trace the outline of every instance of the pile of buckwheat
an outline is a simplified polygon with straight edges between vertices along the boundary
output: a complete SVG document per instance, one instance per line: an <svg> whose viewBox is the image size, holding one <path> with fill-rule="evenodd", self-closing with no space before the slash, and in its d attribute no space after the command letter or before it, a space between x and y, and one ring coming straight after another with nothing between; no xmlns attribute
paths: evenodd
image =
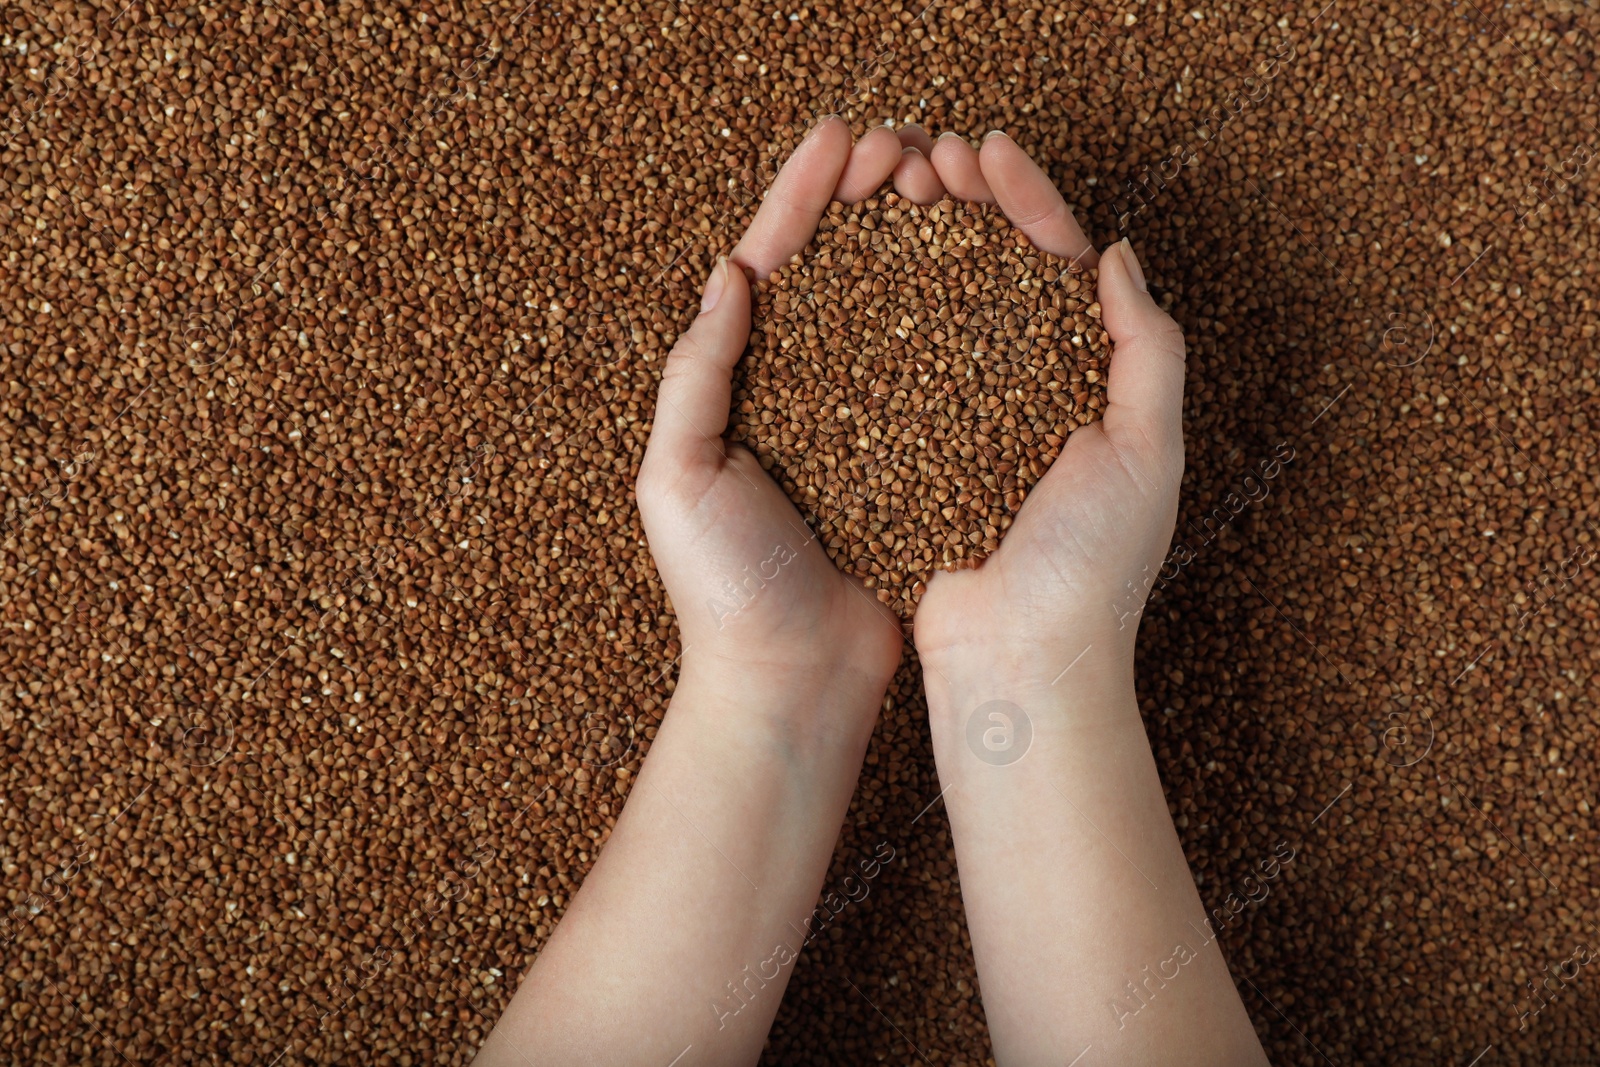
<svg viewBox="0 0 1600 1067"><path fill-rule="evenodd" d="M1038 250L993 207L945 200L926 208L889 192L856 206L833 204L809 248L756 287L750 351L737 367L732 439L748 444L796 502L834 560L909 617L931 571L976 566L997 544L1029 489L1051 464L1069 432L1101 416L1109 347L1095 299L1095 271Z"/></svg>

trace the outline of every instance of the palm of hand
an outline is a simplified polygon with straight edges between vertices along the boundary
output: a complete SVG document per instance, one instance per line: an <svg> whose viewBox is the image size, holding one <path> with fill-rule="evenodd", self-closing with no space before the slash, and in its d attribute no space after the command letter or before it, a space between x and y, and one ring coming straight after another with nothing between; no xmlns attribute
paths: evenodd
<svg viewBox="0 0 1600 1067"><path fill-rule="evenodd" d="M732 370L749 340L751 295L744 271L763 278L805 248L829 202L864 199L892 175L900 193L925 204L945 196L999 205L1038 248L1100 269L1098 294L1114 349L1104 421L1072 433L1058 461L1034 489L999 549L979 570L933 576L916 617L917 644L925 662L977 635L1002 635L1051 655L1060 630L1102 612L1108 620L1125 584L1159 563L1172 530L1181 468L1182 336L1144 290L1142 274L1126 242L1101 262L1054 185L1008 137L990 135L979 150L948 134L935 144L919 128L873 130L851 148L849 129L837 118L822 121L783 167L749 230L708 282L703 311L672 351L663 377L655 422L637 490L651 548L679 616L685 644L726 660L806 667L861 667L886 675L900 656L899 622L856 581L835 569L796 511L749 453L721 439L729 421Z"/></svg>
<svg viewBox="0 0 1600 1067"><path fill-rule="evenodd" d="M1075 431L1047 475L1030 494L999 548L977 569L937 575L929 584L916 616L916 644L925 659L937 660L967 644L1000 638L1007 647L1023 650L1048 664L1061 655L1061 634L1115 631L1131 642L1149 581L1159 568L1175 522L1178 483L1182 472L1182 447L1162 453L1121 446L1101 422Z"/></svg>
<svg viewBox="0 0 1600 1067"><path fill-rule="evenodd" d="M678 481L665 508L653 509L645 499L657 564L669 589L682 592L686 600L674 602L686 650L697 645L740 664L823 666L809 661L811 651L834 646L840 635L863 635L864 641L848 651L873 663L898 659L901 636L893 619L857 581L839 572L798 512L749 451L729 444L722 462L710 471Z"/></svg>

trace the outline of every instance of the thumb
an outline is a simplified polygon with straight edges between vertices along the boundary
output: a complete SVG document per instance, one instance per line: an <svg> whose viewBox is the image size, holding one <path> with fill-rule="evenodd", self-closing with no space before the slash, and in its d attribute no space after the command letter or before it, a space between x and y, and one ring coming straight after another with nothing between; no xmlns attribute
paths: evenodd
<svg viewBox="0 0 1600 1067"><path fill-rule="evenodd" d="M1148 292L1141 267L1127 238L1107 249L1099 262L1098 293L1103 322L1113 346L1107 386L1107 407L1103 417L1107 434L1128 438L1134 448L1142 440L1161 448L1182 448L1182 401L1185 373L1185 343L1180 327L1158 306Z"/></svg>
<svg viewBox="0 0 1600 1067"><path fill-rule="evenodd" d="M720 460L725 455L722 438L730 418L732 371L747 345L750 328L750 289L744 273L721 256L706 284L700 313L674 346L664 367L646 459L658 464L679 469L693 464Z"/></svg>

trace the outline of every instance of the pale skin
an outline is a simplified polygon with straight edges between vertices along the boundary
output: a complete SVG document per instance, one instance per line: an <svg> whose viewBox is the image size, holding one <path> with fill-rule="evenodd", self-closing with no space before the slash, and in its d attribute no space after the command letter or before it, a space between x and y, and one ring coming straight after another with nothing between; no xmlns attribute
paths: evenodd
<svg viewBox="0 0 1600 1067"><path fill-rule="evenodd" d="M733 370L750 331L750 276L763 277L805 248L830 200L859 202L891 178L900 193L925 204L946 196L999 205L1038 247L1100 268L1098 298L1114 346L1104 421L1077 430L982 568L933 577L914 618L914 641L924 666L934 746L996 1062L1001 1065L1263 1064L1266 1060L1214 939L1166 806L1134 693L1133 662L1139 603L1124 584L1159 569L1173 533L1182 465L1183 336L1147 293L1133 249L1121 242L1097 253L1048 178L1009 137L991 134L977 150L963 138L882 126L853 143L847 124L832 117L817 124L781 170L749 230L707 281L703 310L669 355L636 492L651 551L677 611L684 652L672 701L612 836L479 1055L477 1064L755 1064L818 898L877 714L904 647L900 625L857 581L838 572L752 454L725 441ZM971 713L994 699L1016 706L1032 728L1024 757L1003 765L980 758L966 739ZM775 576L732 604L709 596L749 568Z"/></svg>

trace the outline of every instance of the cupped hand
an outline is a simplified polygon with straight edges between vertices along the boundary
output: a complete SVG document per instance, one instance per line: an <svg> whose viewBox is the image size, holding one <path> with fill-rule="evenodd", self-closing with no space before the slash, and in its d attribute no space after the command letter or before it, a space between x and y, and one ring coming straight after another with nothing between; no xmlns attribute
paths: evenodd
<svg viewBox="0 0 1600 1067"><path fill-rule="evenodd" d="M914 616L915 644L924 664L936 670L988 663L992 669L1018 668L1052 679L1092 642L1112 645L1131 663L1133 641L1146 594L1171 542L1184 459L1181 412L1185 349L1181 330L1148 294L1140 267L1127 242L1118 242L1098 257L1056 188L1019 147L1003 134L991 134L977 151L959 137L942 136L930 152L930 162L944 189L963 199L996 203L1038 248L1099 268L1097 297L1112 346L1104 419L1071 432L1057 460L1030 492L999 547L977 569L934 575Z"/></svg>
<svg viewBox="0 0 1600 1067"><path fill-rule="evenodd" d="M853 669L886 683L902 653L903 639L897 620L855 579L839 572L787 497L748 450L723 440L729 422L733 368L746 349L751 323L751 293L746 273L763 279L804 249L836 193L858 200L877 187L855 194L864 175L875 170L879 139L865 138L853 153L849 127L837 117L821 120L779 171L751 226L730 255L719 261L706 284L700 314L672 349L663 373L652 430L636 489L648 544L677 614L686 662L712 663L717 668L840 672Z"/></svg>

